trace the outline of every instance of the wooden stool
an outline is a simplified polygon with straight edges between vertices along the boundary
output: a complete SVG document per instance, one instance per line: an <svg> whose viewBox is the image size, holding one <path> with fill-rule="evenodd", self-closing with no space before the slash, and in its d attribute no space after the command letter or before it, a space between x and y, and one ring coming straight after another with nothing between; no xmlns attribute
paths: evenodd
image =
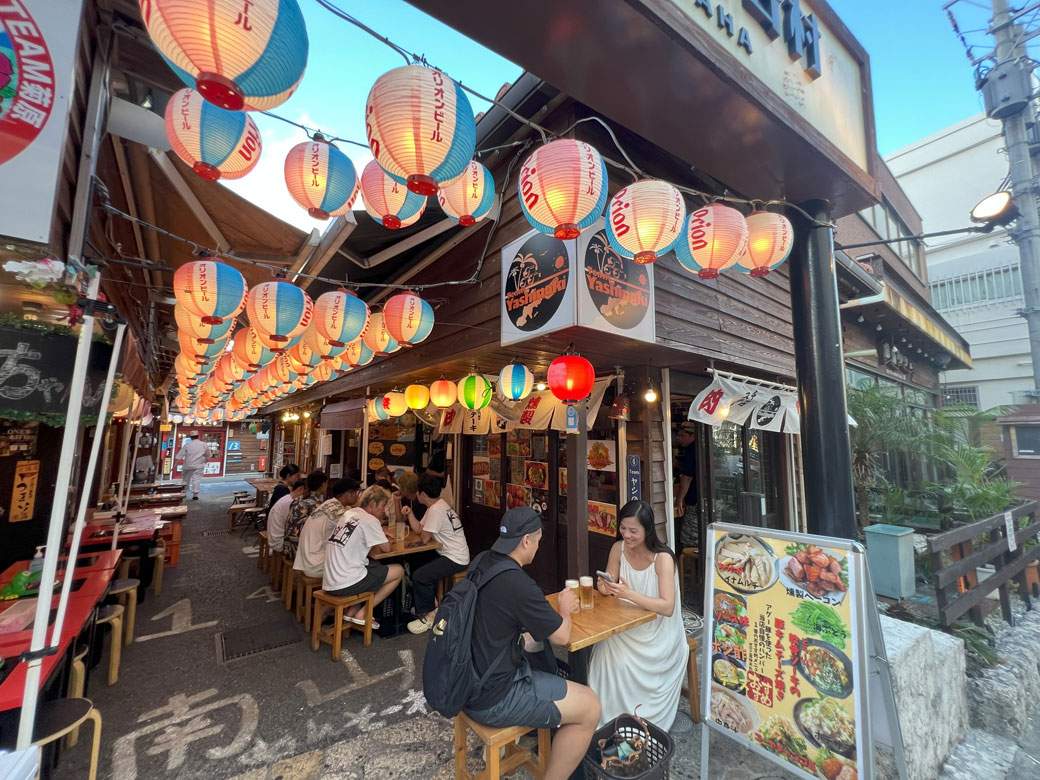
<svg viewBox="0 0 1040 780"><path fill-rule="evenodd" d="M282 591L283 601L286 611L291 611L294 593L294 557L290 558L287 554L283 553L283 562Z"/></svg>
<svg viewBox="0 0 1040 780"><path fill-rule="evenodd" d="M436 598L438 603L442 600L445 594L449 590L460 581L465 578L467 572L463 571L442 579L437 584Z"/></svg>
<svg viewBox="0 0 1040 780"><path fill-rule="evenodd" d="M124 557L120 559L118 574L119 578L126 579L130 577L130 568L131 564L135 559Z"/></svg>
<svg viewBox="0 0 1040 780"><path fill-rule="evenodd" d="M535 729L521 726L501 728L492 728L478 723L461 712L454 720L455 780L497 780L523 766L537 779L544 777L549 761L551 749L551 737L549 728L538 729L538 756L532 756L531 752L518 746L515 740ZM467 768L467 729L471 730L485 745L485 769L476 775L470 774ZM499 753L504 749L504 755Z"/></svg>
<svg viewBox="0 0 1040 780"><path fill-rule="evenodd" d="M94 708L90 700L83 698L68 698L43 702L39 706L33 732L33 744L41 747L72 733L88 719L92 720L94 724L91 756L88 776L89 780L96 780L100 744L101 726L101 717L99 711Z"/></svg>
<svg viewBox="0 0 1040 780"><path fill-rule="evenodd" d="M267 531L260 531L258 538L258 561L257 566L262 572L267 572L269 564L269 548Z"/></svg>
<svg viewBox="0 0 1040 780"><path fill-rule="evenodd" d="M328 595L322 589L313 592L313 613L311 625L312 651L318 650L320 643L332 643L332 660L338 662L341 657L341 643L344 630L349 638L351 628L358 628L355 624L344 620L345 608L359 604L365 604L364 646L369 646L371 642L372 626L374 606L374 592L367 592L347 597L339 597ZM334 607L334 623L330 629L322 630L320 609L321 605Z"/></svg>
<svg viewBox="0 0 1040 780"><path fill-rule="evenodd" d="M261 507L253 507L242 511L240 519L242 520L243 528L239 538L245 538L248 532L252 530L258 533L262 530L261 525L264 521L266 517L266 510Z"/></svg>
<svg viewBox="0 0 1040 780"><path fill-rule="evenodd" d="M296 619L304 623L305 631L311 632L311 620L313 613L313 595L316 590L321 588L323 578L317 577L309 577L300 572L296 572L295 580L296 586Z"/></svg>
<svg viewBox="0 0 1040 780"><path fill-rule="evenodd" d="M233 531L235 527L240 521L241 514L247 510L255 508L254 503L233 503L228 512L228 530Z"/></svg>
<svg viewBox="0 0 1040 780"><path fill-rule="evenodd" d="M73 658L70 673L68 691L68 698L80 698L85 694L86 668L84 660L89 651L89 647L81 647ZM65 742L66 747L74 747L78 741L78 726L67 735Z"/></svg>
<svg viewBox="0 0 1040 780"><path fill-rule="evenodd" d="M108 675L107 681L109 686L114 685L118 680L122 642L122 621L124 613L124 606L116 604L100 608L96 621L97 625L109 624L111 629L110 652Z"/></svg>
<svg viewBox="0 0 1040 780"><path fill-rule="evenodd" d="M699 640L687 634L687 641L689 648L689 655L687 675L687 693L691 718L695 724L701 722L699 680L697 668L697 652L699 648Z"/></svg>
<svg viewBox="0 0 1040 780"><path fill-rule="evenodd" d="M680 595L681 600L684 600L684 594L686 567L687 560L695 562L700 558L699 548L695 547L686 547L682 549L679 558L679 573Z"/></svg>
<svg viewBox="0 0 1040 780"><path fill-rule="evenodd" d="M161 591L165 562L166 546L164 541L160 540L157 546L150 549L149 557L153 559L153 591L156 596L160 595Z"/></svg>
<svg viewBox="0 0 1040 780"><path fill-rule="evenodd" d="M284 557L282 552L269 551L269 574L270 586L274 592L279 592L283 577L283 570Z"/></svg>
<svg viewBox="0 0 1040 780"><path fill-rule="evenodd" d="M252 494L247 490L238 490L233 492L233 504L252 502Z"/></svg>
<svg viewBox="0 0 1040 780"><path fill-rule="evenodd" d="M136 579L120 579L113 582L110 587L109 595L117 596L125 609L125 628L123 640L126 647L133 642L133 637L137 603L137 589L141 583Z"/></svg>

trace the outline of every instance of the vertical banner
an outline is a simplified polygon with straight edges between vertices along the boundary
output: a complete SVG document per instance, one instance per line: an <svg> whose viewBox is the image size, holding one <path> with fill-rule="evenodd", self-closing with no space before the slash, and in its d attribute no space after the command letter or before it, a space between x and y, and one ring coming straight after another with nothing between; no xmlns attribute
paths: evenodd
<svg viewBox="0 0 1040 780"><path fill-rule="evenodd" d="M710 616L710 645L705 649L704 702L709 725L806 780L871 779L873 766L863 750L870 750L866 695L862 590L859 586L861 557L848 541L717 523L709 527L708 577L704 615Z"/></svg>
<svg viewBox="0 0 1040 780"><path fill-rule="evenodd" d="M21 461L16 464L12 493L9 522L21 522L31 520L34 514L40 461L35 460L30 461Z"/></svg>
<svg viewBox="0 0 1040 780"><path fill-rule="evenodd" d="M626 467L626 501L641 500L641 459L639 455L628 455Z"/></svg>

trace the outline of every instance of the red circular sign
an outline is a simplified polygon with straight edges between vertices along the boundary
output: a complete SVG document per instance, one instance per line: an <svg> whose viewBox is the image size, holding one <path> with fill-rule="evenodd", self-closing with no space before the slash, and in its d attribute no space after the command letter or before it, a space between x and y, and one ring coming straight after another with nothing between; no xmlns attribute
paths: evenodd
<svg viewBox="0 0 1040 780"><path fill-rule="evenodd" d="M22 0L7 0L0 8L0 164L5 163L22 151L36 139L49 119L56 95L53 65L48 47L40 29Z"/></svg>

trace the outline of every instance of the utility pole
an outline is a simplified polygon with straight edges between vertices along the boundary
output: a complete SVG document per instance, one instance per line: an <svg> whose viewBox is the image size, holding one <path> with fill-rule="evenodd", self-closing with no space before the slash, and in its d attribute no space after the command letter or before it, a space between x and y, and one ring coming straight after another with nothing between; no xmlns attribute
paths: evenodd
<svg viewBox="0 0 1040 780"><path fill-rule="evenodd" d="M1037 185L1031 160L1028 124L1032 121L1031 96L1031 74L1034 67L1026 52L1024 30L1015 22L1020 14L1009 9L1007 0L992 0L993 17L989 31L996 40L996 65L980 80L979 87L983 93L987 116L1001 119L1009 163L1013 199L1019 212L1014 229L1009 230L1012 240L1019 246L1021 275L1025 306L1019 313L1027 322L1034 383L1033 401L1040 402L1040 214L1038 210Z"/></svg>

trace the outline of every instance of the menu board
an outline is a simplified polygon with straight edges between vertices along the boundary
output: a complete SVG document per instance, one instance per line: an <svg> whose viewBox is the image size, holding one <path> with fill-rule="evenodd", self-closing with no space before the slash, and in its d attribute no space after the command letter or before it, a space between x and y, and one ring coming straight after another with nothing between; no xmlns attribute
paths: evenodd
<svg viewBox="0 0 1040 780"><path fill-rule="evenodd" d="M727 525L712 525L709 530L708 580L705 607L710 619L710 645L706 650L706 711L710 725L781 764L797 776L814 780L858 780L871 777L872 771L861 767L866 733L863 634L859 627L861 556L844 540Z"/></svg>

